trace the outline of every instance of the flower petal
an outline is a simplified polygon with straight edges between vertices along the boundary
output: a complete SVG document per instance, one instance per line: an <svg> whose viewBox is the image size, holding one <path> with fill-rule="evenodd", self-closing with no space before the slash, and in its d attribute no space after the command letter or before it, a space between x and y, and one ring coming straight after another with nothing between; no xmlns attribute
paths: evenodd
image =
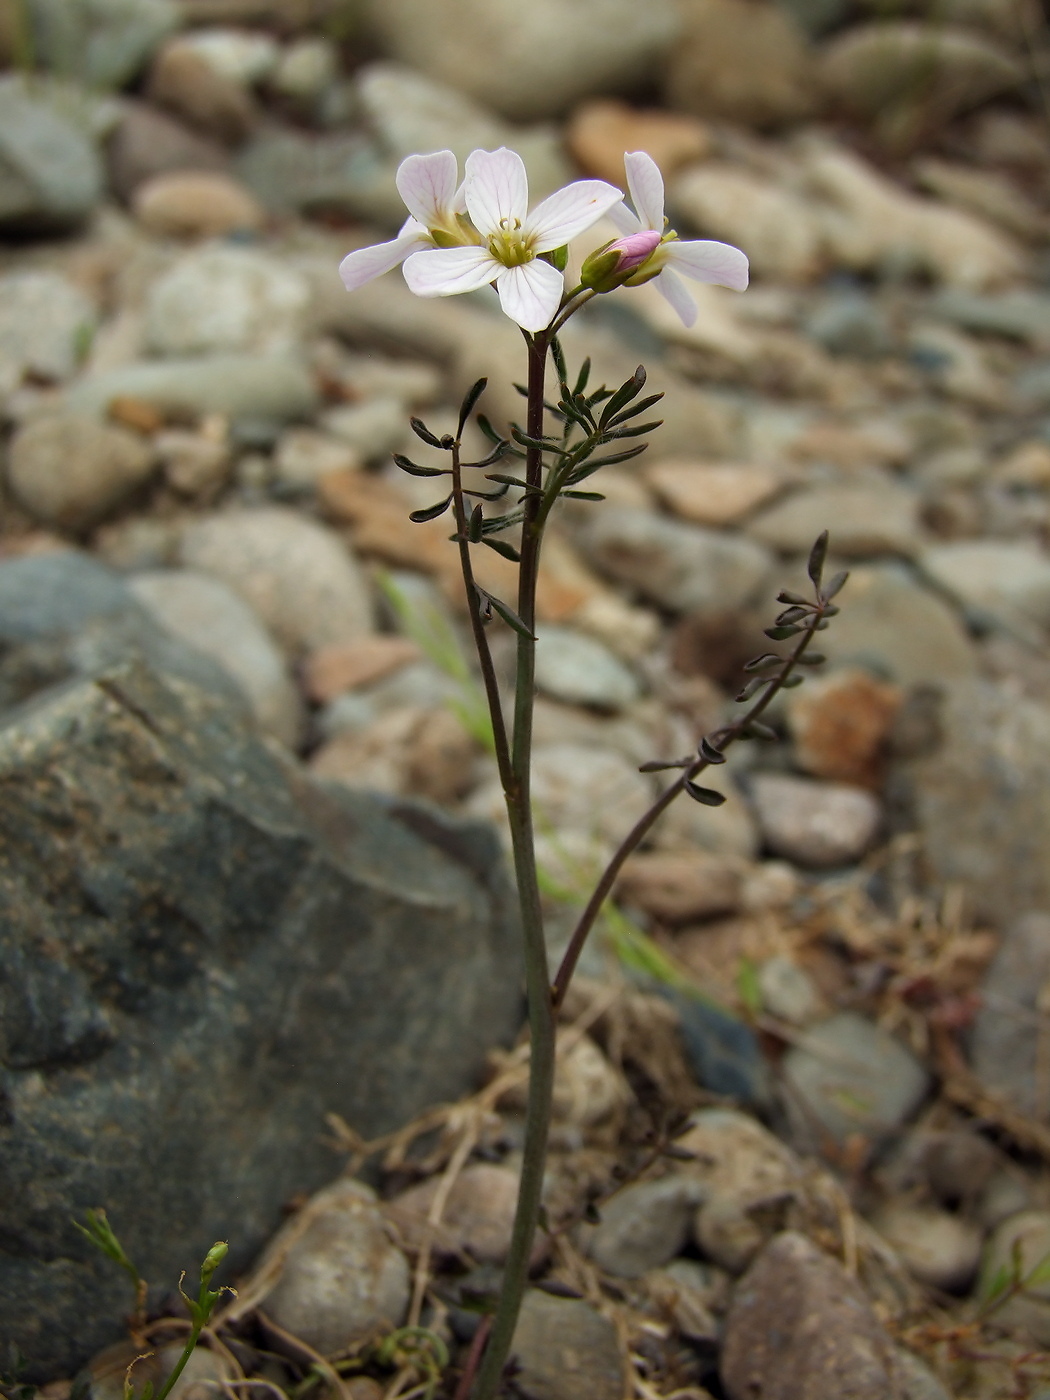
<svg viewBox="0 0 1050 1400"><path fill-rule="evenodd" d="M495 151L475 150L466 159L465 199L468 211L475 226L484 236L500 232L502 220L523 223L528 211L528 185L524 163L517 153L502 147Z"/></svg>
<svg viewBox="0 0 1050 1400"><path fill-rule="evenodd" d="M526 331L535 332L548 326L557 312L564 287L563 275L543 259L535 259L527 263L509 268L502 268L496 284L503 311Z"/></svg>
<svg viewBox="0 0 1050 1400"><path fill-rule="evenodd" d="M606 212L606 216L613 225L623 234L628 235L640 231L643 227L641 220L622 202L611 207Z"/></svg>
<svg viewBox="0 0 1050 1400"><path fill-rule="evenodd" d="M403 200L412 215L427 228L438 227L447 217L448 211L454 207L458 181L458 162L453 152L443 150L425 155L410 155L400 164L396 176L396 185Z"/></svg>
<svg viewBox="0 0 1050 1400"><path fill-rule="evenodd" d="M425 228L410 217L403 226L397 238L388 242L352 251L340 262L339 273L348 291L352 291L398 266L413 253L427 247L429 243Z"/></svg>
<svg viewBox="0 0 1050 1400"><path fill-rule="evenodd" d="M687 286L671 269L666 268L655 278L653 284L675 310L686 327L693 326L697 318L697 306Z"/></svg>
<svg viewBox="0 0 1050 1400"><path fill-rule="evenodd" d="M611 185L599 180L577 181L557 191L539 204L525 220L522 231L536 252L548 251L562 246L586 230L615 205L622 202L622 192Z"/></svg>
<svg viewBox="0 0 1050 1400"><path fill-rule="evenodd" d="M673 266L676 271L699 281L721 285L743 292L748 285L749 269L748 259L742 251L728 244L710 240L683 241L674 240L664 244L662 250L666 263Z"/></svg>
<svg viewBox="0 0 1050 1400"><path fill-rule="evenodd" d="M475 246L462 246L445 249L427 249L413 254L404 264L404 277L411 291L421 297L447 296L475 290L491 283L504 268L487 249Z"/></svg>
<svg viewBox="0 0 1050 1400"><path fill-rule="evenodd" d="M624 161L630 193L637 213L643 226L664 233L664 182L658 166L651 156L642 150L625 154Z"/></svg>

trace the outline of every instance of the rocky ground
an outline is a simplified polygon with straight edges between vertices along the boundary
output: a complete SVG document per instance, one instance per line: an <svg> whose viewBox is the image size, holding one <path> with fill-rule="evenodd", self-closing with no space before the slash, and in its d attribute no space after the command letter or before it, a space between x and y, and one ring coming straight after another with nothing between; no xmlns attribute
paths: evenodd
<svg viewBox="0 0 1050 1400"><path fill-rule="evenodd" d="M447 523L406 521L431 495L393 468L413 413L446 432L465 387L488 374L487 413L499 423L520 412L521 339L487 294L423 303L394 274L348 297L335 274L340 257L400 224L393 170L411 152L511 145L525 157L535 197L583 172L623 184L623 150L647 149L662 166L677 228L740 245L752 260L747 294L698 287L698 324L686 331L650 286L598 300L565 333L566 354L613 382L644 361L666 420L643 458L603 474L604 503L567 505L552 531L540 601L535 789L554 951L595 871L656 790L640 763L685 752L731 713L740 670L821 529L851 576L825 646L829 664L774 708L775 741L738 747L717 777L725 806L679 805L630 864L565 1011L545 1236L516 1344L515 1392L538 1399L979 1400L1050 1395L1050 1067L1045 987L1050 984L1050 50L1039 10L1023 0L960 0L889 20L850 0L534 1L0 0L0 672L5 996L3 1120L11 1163L2 1307L52 1317L25 1374L51 1400L114 1325L93 1326L66 1220L71 1206L103 1205L143 1241L178 1217L241 1240L239 1290L179 1386L188 1392L426 1396L450 1349L440 1393L452 1394L506 1251L521 1133L523 1051L493 1051L479 1092L414 1118L433 1098L475 1089L482 1050L517 1024L516 975L489 838L461 819L503 821L467 651ZM78 1176L112 1100L64 1119L32 1104L83 1103L88 1078L116 1074L186 1137L207 1121L211 1157L107 1156L107 1176ZM180 1225L161 1253L151 1329L95 1357L91 1394L119 1397L128 1360L150 1343L158 1376L179 1338ZM364 1022L397 985L381 1032L382 1086L325 1098L349 1022ZM341 966L356 996L332 995L339 930L363 908L394 949L415 917L418 953ZM227 916L233 888L281 920L273 948L245 981L245 928ZM200 1001L175 1004L201 960L187 929L221 927ZM94 951L90 997L52 951L47 938ZM424 1076L404 1056L405 1026L423 1026L442 1051ZM217 1026L243 1026L249 1002L279 1033L212 1043ZM511 566L493 554L482 581L502 592ZM365 855L345 855L354 823L374 833ZM118 1277L97 1316L131 1307ZM283 1200L290 1220L253 1264ZM102 913L121 937L83 933ZM10 1126L32 1118L32 1152Z"/></svg>

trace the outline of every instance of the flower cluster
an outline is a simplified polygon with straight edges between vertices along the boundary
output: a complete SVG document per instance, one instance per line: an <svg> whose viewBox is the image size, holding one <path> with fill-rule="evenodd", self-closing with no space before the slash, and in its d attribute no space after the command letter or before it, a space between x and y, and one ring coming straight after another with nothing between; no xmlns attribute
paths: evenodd
<svg viewBox="0 0 1050 1400"><path fill-rule="evenodd" d="M606 215L626 235L596 250L585 262L578 291L596 294L653 280L688 326L695 319L696 309L678 274L743 290L748 280L748 260L738 249L715 241L681 241L665 220L663 181L656 163L644 152L627 153L625 163L634 213L625 205L622 191L601 180L576 181L551 195L530 212L525 166L518 154L502 147L496 151L475 150L465 161L465 179L459 183L457 157L449 150L407 157L397 171L397 187L410 215L394 240L348 253L339 269L349 291L402 264L408 288L423 298L452 295L494 285L505 313L528 333L549 328L566 302L563 273L567 244Z"/></svg>

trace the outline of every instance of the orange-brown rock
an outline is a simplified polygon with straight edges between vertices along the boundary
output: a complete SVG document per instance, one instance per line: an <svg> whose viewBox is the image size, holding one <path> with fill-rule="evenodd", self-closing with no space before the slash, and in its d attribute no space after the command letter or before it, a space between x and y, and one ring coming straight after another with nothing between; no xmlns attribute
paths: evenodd
<svg viewBox="0 0 1050 1400"><path fill-rule="evenodd" d="M617 894L620 899L638 907L662 922L677 924L735 912L740 908L742 887L742 867L739 861L697 850L686 852L653 852L634 855L628 860L617 883Z"/></svg>
<svg viewBox="0 0 1050 1400"><path fill-rule="evenodd" d="M324 704L345 692L377 681L420 657L419 649L414 642L404 637L379 635L365 638L353 643L334 644L312 651L305 660L303 670L303 685L308 696L319 703Z"/></svg>
<svg viewBox="0 0 1050 1400"><path fill-rule="evenodd" d="M662 502L681 518L702 524L720 526L736 523L762 504L772 499L784 484L784 475L768 467L743 463L710 463L698 461L666 460L657 462L646 470L646 479Z"/></svg>
<svg viewBox="0 0 1050 1400"><path fill-rule="evenodd" d="M887 735L902 701L901 688L875 679L865 671L848 669L814 680L792 694L788 717L799 764L810 773L826 779L877 789L882 783Z"/></svg>
<svg viewBox="0 0 1050 1400"><path fill-rule="evenodd" d="M259 230L265 221L265 213L254 197L245 187L228 175L204 171L178 171L155 176L137 187L132 198L132 208L136 218L146 230L160 236L183 237L205 237L222 236L235 232Z"/></svg>
<svg viewBox="0 0 1050 1400"><path fill-rule="evenodd" d="M566 132L566 141L572 155L584 171L626 190L624 152L644 150L654 159L666 179L682 168L711 154L712 143L709 129L697 118L661 110L638 110L616 100L592 100L581 105L573 113Z"/></svg>

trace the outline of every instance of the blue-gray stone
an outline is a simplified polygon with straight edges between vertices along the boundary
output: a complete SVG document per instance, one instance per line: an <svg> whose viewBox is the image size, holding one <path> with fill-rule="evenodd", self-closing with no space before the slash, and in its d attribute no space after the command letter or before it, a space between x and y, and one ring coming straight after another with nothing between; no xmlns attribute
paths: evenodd
<svg viewBox="0 0 1050 1400"><path fill-rule="evenodd" d="M669 998L679 1015L683 1039L689 1060L700 1084L711 1092L731 1098L744 1105L763 1108L769 1101L768 1071L756 1036L750 1027L727 1010L710 1001L675 992Z"/></svg>

